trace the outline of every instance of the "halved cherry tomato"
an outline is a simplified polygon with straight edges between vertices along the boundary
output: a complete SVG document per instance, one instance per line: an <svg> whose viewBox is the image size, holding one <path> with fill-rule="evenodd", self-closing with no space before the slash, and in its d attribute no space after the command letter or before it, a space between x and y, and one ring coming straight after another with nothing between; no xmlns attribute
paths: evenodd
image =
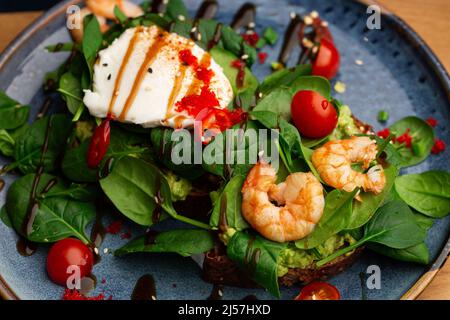
<svg viewBox="0 0 450 320"><path fill-rule="evenodd" d="M330 79L334 78L339 70L340 64L340 55L334 44L325 38L323 38L320 42L319 50L315 59L313 62L312 71L313 75L320 76Z"/></svg>
<svg viewBox="0 0 450 320"><path fill-rule="evenodd" d="M67 278L72 275L68 271L68 267L74 265L79 267L80 271L80 278L84 277L90 274L92 270L94 258L93 254L89 248L80 240L71 238L67 238L59 241L54 244L48 253L46 267L47 265L47 272L51 280L59 285L66 286Z"/></svg>
<svg viewBox="0 0 450 320"><path fill-rule="evenodd" d="M294 300L340 300L340 294L337 288L327 283L323 282L314 282L309 284L302 289L300 293Z"/></svg>
<svg viewBox="0 0 450 320"><path fill-rule="evenodd" d="M89 147L87 155L87 161L88 167L94 169L98 167L106 154L109 147L110 141L110 121L113 119L109 116L102 121L101 125L97 127L94 131Z"/></svg>
<svg viewBox="0 0 450 320"><path fill-rule="evenodd" d="M309 138L321 138L330 134L336 126L338 121L338 115L334 105L317 92L305 90L306 91L300 91L296 93L291 104L291 112L294 124L302 135Z"/></svg>

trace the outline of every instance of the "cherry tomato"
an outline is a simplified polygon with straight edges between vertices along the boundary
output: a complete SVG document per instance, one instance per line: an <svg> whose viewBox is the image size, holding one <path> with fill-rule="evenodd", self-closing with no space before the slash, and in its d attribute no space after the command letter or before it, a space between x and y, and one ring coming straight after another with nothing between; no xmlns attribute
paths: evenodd
<svg viewBox="0 0 450 320"><path fill-rule="evenodd" d="M101 125L96 128L91 139L87 155L87 161L88 167L94 169L98 167L106 154L109 147L110 141L110 124L111 118L109 115L101 124Z"/></svg>
<svg viewBox="0 0 450 320"><path fill-rule="evenodd" d="M313 63L312 70L313 75L320 76L330 79L334 78L339 70L340 62L340 55L334 44L327 39L323 38L320 42L319 50L315 59Z"/></svg>
<svg viewBox="0 0 450 320"><path fill-rule="evenodd" d="M314 282L309 284L302 289L300 293L294 300L340 300L340 294L337 288L327 283L323 282Z"/></svg>
<svg viewBox="0 0 450 320"><path fill-rule="evenodd" d="M75 265L80 268L80 274L81 278L90 274L92 270L94 258L93 254L89 248L80 240L71 238L67 238L59 241L54 244L50 250L47 257L47 272L51 280L59 285L66 286L67 278L72 274L67 272L69 266Z"/></svg>
<svg viewBox="0 0 450 320"><path fill-rule="evenodd" d="M315 91L298 91L294 97L291 106L291 112L294 124L303 136L310 138L321 138L330 134L336 126L338 121L338 115L336 110L332 103Z"/></svg>

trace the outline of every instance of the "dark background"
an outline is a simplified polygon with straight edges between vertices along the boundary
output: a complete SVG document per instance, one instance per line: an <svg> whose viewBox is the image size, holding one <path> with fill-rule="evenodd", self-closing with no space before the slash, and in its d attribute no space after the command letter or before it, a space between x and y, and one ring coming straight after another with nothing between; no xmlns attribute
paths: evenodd
<svg viewBox="0 0 450 320"><path fill-rule="evenodd" d="M0 0L0 12L8 12L27 11L44 10L48 9L58 2L60 0L13 0L15 1L9 0Z"/></svg>

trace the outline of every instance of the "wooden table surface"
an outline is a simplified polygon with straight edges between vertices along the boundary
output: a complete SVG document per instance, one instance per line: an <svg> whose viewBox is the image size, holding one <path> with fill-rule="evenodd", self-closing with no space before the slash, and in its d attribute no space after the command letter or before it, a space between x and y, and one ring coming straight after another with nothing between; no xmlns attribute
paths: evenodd
<svg viewBox="0 0 450 320"><path fill-rule="evenodd" d="M434 51L443 63L447 70L450 70L450 0L378 0L377 2L384 6L389 10L404 19L411 27L417 31ZM40 15L42 12L28 12L26 13L4 13L0 14L0 51L4 49L11 40L24 28ZM432 282L419 297L419 299L443 299L450 300L450 258L444 267L440 271Z"/></svg>

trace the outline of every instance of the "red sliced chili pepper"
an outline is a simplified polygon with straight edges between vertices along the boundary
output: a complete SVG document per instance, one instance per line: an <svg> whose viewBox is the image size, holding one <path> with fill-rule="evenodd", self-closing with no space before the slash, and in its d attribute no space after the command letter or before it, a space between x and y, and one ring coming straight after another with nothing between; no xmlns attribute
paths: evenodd
<svg viewBox="0 0 450 320"><path fill-rule="evenodd" d="M250 32L252 33L248 33L242 34L242 37L247 44L253 47L257 47L256 46L260 38L260 36L255 32Z"/></svg>
<svg viewBox="0 0 450 320"><path fill-rule="evenodd" d="M236 69L238 70L238 72L236 80L236 84L238 88L242 88L244 86L245 78L245 66L246 68L245 62L239 59L237 60L232 61L231 66Z"/></svg>
<svg viewBox="0 0 450 320"><path fill-rule="evenodd" d="M91 139L87 155L87 163L88 167L94 169L98 167L106 154L110 144L110 122L112 118L109 114L108 117L102 121L101 125L96 128Z"/></svg>

